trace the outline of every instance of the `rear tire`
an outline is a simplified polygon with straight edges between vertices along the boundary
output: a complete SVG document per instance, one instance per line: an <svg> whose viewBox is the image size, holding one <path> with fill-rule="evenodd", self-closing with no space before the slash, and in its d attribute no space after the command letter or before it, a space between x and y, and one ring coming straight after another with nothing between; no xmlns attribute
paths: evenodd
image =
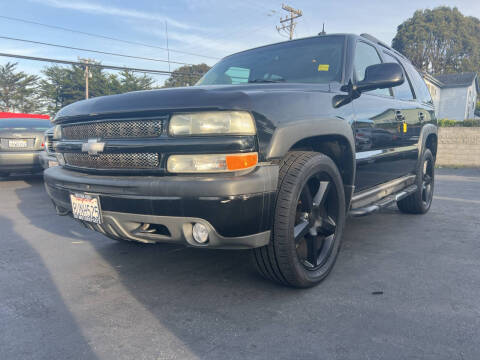
<svg viewBox="0 0 480 360"><path fill-rule="evenodd" d="M434 181L435 161L430 149L425 149L422 156L421 160L418 165L416 177L416 184L418 188L416 192L397 202L397 206L401 212L411 214L425 214L430 209L433 197L434 187Z"/></svg>
<svg viewBox="0 0 480 360"><path fill-rule="evenodd" d="M253 250L253 260L259 273L268 279L289 286L304 288L316 285L322 281L330 272L334 265L338 254L346 216L343 182L338 169L332 159L321 153L302 151L288 152L286 157L281 162L272 236L269 245Z"/></svg>

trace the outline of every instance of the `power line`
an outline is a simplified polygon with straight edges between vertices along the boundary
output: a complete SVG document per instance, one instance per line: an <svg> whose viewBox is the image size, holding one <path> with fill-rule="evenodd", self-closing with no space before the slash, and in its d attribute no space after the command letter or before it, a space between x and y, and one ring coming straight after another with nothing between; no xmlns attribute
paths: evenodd
<svg viewBox="0 0 480 360"><path fill-rule="evenodd" d="M249 28L240 36L236 36L235 39L236 40L244 39L246 37L252 37L252 34L256 34L258 30L266 28L268 25L263 24L261 25ZM224 40L234 34L238 35L239 34L239 30L238 29L226 32L222 32L221 36L217 36L215 40ZM199 44L188 46L185 48L195 50L200 48L203 45ZM239 51L246 50L242 48L243 49L235 49L228 54L226 55L230 55L231 53L235 53Z"/></svg>
<svg viewBox="0 0 480 360"><path fill-rule="evenodd" d="M108 36L93 33L71 29L54 25L50 25L34 21L22 19L19 18L0 15L0 18L7 19L7 20L21 22L45 27L64 31L100 38L136 45L168 51L183 54L218 60L219 58L208 55L204 55L195 53L178 50L168 49L161 47L157 46L134 41L126 40Z"/></svg>
<svg viewBox="0 0 480 360"><path fill-rule="evenodd" d="M80 48L63 45L30 40L10 37L0 36L0 39L4 39L9 40L29 43L55 47L88 52L102 54L107 55L123 57L137 59L152 61L170 63L178 64L183 65L193 65L193 64L181 62L165 60L166 59L161 59L142 57L130 55L122 54L90 49Z"/></svg>
<svg viewBox="0 0 480 360"><path fill-rule="evenodd" d="M268 6L263 3L250 0L245 0L242 2L246 3L250 3L249 4L256 8L258 7L262 7L262 8L270 13L274 13L277 11L271 8L273 7Z"/></svg>
<svg viewBox="0 0 480 360"><path fill-rule="evenodd" d="M199 73L186 73L158 70L135 68L127 67L111 65L106 65L98 63L91 63L90 61L89 66L92 67L98 67L106 69L115 70L123 70L143 73L147 74L168 75L176 74L174 75L193 76L199 76L204 75ZM0 53L0 57L9 57L30 60L47 62L63 64L72 65L76 65L85 66L85 62L65 60L49 58L29 56L17 54L5 53Z"/></svg>

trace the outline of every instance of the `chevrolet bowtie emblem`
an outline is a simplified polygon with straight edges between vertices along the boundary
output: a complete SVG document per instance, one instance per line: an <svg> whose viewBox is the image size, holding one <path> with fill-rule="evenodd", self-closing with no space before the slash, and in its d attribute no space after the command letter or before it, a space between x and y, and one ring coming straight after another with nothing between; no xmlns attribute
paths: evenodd
<svg viewBox="0 0 480 360"><path fill-rule="evenodd" d="M83 143L82 146L82 152L88 152L89 155L98 155L98 153L100 153L104 151L105 144L104 142L100 142L96 139L89 139L87 143Z"/></svg>

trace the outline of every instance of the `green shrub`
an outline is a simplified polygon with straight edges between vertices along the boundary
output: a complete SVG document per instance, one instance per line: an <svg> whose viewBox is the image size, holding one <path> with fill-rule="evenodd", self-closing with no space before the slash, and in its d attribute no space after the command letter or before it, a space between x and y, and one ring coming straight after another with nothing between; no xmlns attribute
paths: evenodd
<svg viewBox="0 0 480 360"><path fill-rule="evenodd" d="M480 127L480 119L469 119L462 121L458 121L450 119L439 119L438 122L438 126L441 127Z"/></svg>
<svg viewBox="0 0 480 360"><path fill-rule="evenodd" d="M480 127L480 119L467 119L462 122L462 126L467 127Z"/></svg>
<svg viewBox="0 0 480 360"><path fill-rule="evenodd" d="M448 119L439 119L438 122L438 126L441 127L453 127L457 126L457 122L456 120Z"/></svg>

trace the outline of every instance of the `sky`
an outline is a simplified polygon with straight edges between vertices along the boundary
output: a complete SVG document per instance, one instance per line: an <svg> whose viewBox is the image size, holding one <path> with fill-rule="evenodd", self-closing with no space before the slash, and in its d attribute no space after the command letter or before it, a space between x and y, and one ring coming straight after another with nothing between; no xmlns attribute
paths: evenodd
<svg viewBox="0 0 480 360"><path fill-rule="evenodd" d="M135 44L131 44L0 18L0 36L52 43L82 48L164 60L170 56L171 61L191 64L204 62L211 66L222 57L235 52L262 45L287 40L275 30L281 16L287 15L281 8L283 2L275 0L258 1L254 0L229 1L211 0L138 0L134 1L120 0L2 0L0 4L0 15L126 40L133 42L156 46L156 48ZM415 10L435 7L444 5L458 8L464 15L480 17L480 0L420 0L416 1L380 0L347 0L339 1L317 0L284 0L287 4L304 12L298 20L295 37L312 36L321 31L323 22L327 33L368 33L389 44L395 35L397 26L413 15ZM75 61L79 58L92 58L104 64L158 70L169 70L169 64L165 62L133 59L0 39L0 52ZM18 61L20 70L38 75L48 63L0 57L0 65L10 61ZM162 84L166 76L155 76L158 85ZM168 30L168 42L170 53L157 47L166 48L167 43L166 30ZM171 71L182 65L170 64ZM191 53L179 53L174 50Z"/></svg>

